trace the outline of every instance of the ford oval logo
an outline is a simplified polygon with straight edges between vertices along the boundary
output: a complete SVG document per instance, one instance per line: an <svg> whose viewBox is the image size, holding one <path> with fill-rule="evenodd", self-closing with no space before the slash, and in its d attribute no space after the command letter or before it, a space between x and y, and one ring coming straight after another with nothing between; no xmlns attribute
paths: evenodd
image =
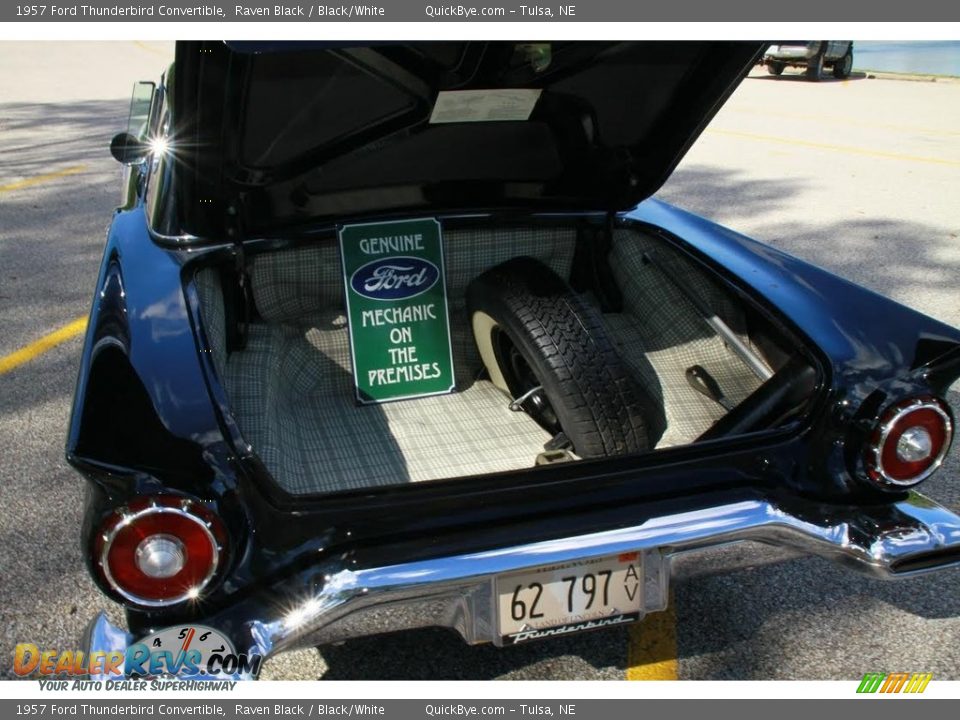
<svg viewBox="0 0 960 720"><path fill-rule="evenodd" d="M439 269L432 263L424 259L413 257L391 257L377 260L366 264L357 269L351 277L350 284L353 290L359 294L370 299L383 301L407 299L422 294L434 286L440 277Z"/></svg>

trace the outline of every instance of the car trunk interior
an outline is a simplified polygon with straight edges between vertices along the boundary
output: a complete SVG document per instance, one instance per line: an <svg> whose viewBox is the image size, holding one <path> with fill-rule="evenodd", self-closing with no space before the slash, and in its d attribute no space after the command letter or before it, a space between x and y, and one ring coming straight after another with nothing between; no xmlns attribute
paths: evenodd
<svg viewBox="0 0 960 720"><path fill-rule="evenodd" d="M457 388L452 394L361 406L355 400L340 258L335 237L249 255L247 265L253 307L244 346L229 348L232 269L205 266L194 275L202 319L215 368L237 427L281 487L290 494L319 494L532 468L553 436L526 413L509 409L511 399L489 380L475 342L464 299L468 283L483 272L514 257L532 257L549 267L602 314L605 328L628 368L650 389L661 407L665 424L655 443L656 449L689 444L725 425L727 434L757 429L792 418L812 392L811 378L797 387L797 342L713 273L659 234L632 227L539 225L451 227L443 228L450 329ZM696 389L687 372L697 365L712 378L723 397ZM746 361L744 348L761 363Z"/></svg>

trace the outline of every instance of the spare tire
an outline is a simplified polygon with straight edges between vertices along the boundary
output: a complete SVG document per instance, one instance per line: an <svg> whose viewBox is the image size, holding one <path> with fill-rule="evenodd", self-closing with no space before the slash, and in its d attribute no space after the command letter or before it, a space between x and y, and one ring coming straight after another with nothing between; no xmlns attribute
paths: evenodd
<svg viewBox="0 0 960 720"><path fill-rule="evenodd" d="M488 270L470 283L466 292L467 307L477 345L492 382L516 400L524 397L522 408L554 435L562 431L579 456L589 458L643 452L652 448L664 430L663 410L625 365L605 329L600 314L580 298L557 274L533 258L519 257Z"/></svg>

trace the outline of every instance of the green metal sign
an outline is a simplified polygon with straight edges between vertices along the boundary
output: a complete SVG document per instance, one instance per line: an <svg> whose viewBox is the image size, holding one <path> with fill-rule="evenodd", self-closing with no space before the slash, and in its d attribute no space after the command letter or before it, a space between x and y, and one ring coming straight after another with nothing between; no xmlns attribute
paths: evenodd
<svg viewBox="0 0 960 720"><path fill-rule="evenodd" d="M367 404L449 393L455 386L448 317L441 230L436 219L423 219L342 226L339 232L355 385L358 402Z"/></svg>

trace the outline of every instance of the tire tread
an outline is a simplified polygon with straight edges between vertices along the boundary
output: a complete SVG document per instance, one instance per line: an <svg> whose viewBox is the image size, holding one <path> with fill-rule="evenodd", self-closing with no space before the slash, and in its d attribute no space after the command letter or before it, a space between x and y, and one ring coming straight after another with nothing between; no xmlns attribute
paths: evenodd
<svg viewBox="0 0 960 720"><path fill-rule="evenodd" d="M504 328L546 387L543 374L550 374L554 390L548 397L577 453L585 458L647 451L652 446L647 419L652 399L642 388L621 358L604 326L602 317L547 267L530 258L517 258L494 268L477 278L468 289L468 305L471 317L476 309L485 312Z"/></svg>

